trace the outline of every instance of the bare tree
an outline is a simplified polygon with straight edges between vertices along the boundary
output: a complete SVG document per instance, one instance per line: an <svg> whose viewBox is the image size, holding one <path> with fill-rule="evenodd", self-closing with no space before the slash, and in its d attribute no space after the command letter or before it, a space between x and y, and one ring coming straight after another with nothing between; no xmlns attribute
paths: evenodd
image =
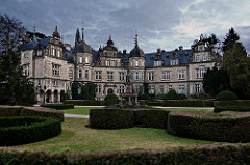
<svg viewBox="0 0 250 165"><path fill-rule="evenodd" d="M25 35L25 30L27 29L23 26L21 21L14 17L10 17L9 15L5 14L0 14L0 48L1 52L3 51L7 52L6 51L10 49L18 52L19 46L21 44L23 36Z"/></svg>

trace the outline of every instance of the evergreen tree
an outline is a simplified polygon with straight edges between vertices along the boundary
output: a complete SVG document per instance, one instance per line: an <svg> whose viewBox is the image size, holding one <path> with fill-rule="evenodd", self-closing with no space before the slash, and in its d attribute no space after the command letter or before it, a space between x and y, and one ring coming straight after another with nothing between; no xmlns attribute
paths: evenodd
<svg viewBox="0 0 250 165"><path fill-rule="evenodd" d="M218 69L216 66L213 70L208 69L204 76L203 81L203 88L206 93L211 97L215 98L220 91L224 90L229 89L230 86L229 81L229 76L226 71L223 70L223 68L219 70Z"/></svg>
<svg viewBox="0 0 250 165"><path fill-rule="evenodd" d="M78 89L79 87L79 83L74 81L71 86L72 95L72 99L74 100L78 100L79 98Z"/></svg>
<svg viewBox="0 0 250 165"><path fill-rule="evenodd" d="M225 53L226 50L228 50L232 49L234 44L240 39L240 36L235 32L233 27L232 27L228 30L230 31L226 34L226 38L224 38L224 40L222 48L223 52Z"/></svg>
<svg viewBox="0 0 250 165"><path fill-rule="evenodd" d="M86 84L82 85L81 90L80 99L83 100L95 100L96 94L96 84L95 84L91 82L87 82Z"/></svg>
<svg viewBox="0 0 250 165"><path fill-rule="evenodd" d="M229 75L230 77L230 85L234 92L242 99L250 98L250 76L249 65L249 60L247 57L247 53L244 47L241 43L236 43L231 50L227 50L225 53L224 57L223 66Z"/></svg>
<svg viewBox="0 0 250 165"><path fill-rule="evenodd" d="M20 54L16 52L9 50L6 55L1 55L0 58L0 87L1 85L0 92L0 104L9 104L28 105L33 104L35 99L35 95L33 85L27 78L27 77L23 75L23 66L20 65Z"/></svg>

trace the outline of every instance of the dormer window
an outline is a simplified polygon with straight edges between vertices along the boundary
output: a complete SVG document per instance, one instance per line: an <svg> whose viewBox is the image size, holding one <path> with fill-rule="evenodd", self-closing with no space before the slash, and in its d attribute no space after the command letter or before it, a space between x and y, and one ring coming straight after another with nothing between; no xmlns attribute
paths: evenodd
<svg viewBox="0 0 250 165"><path fill-rule="evenodd" d="M170 61L171 65L178 65L179 64L179 60L177 59L173 59Z"/></svg>
<svg viewBox="0 0 250 165"><path fill-rule="evenodd" d="M87 57L85 57L85 63L89 64L87 63L89 63L89 58Z"/></svg>
<svg viewBox="0 0 250 165"><path fill-rule="evenodd" d="M199 47L199 51L201 52L205 50L204 49L201 45L201 47Z"/></svg>
<svg viewBox="0 0 250 165"><path fill-rule="evenodd" d="M42 50L37 50L37 56L42 56Z"/></svg>
<svg viewBox="0 0 250 165"><path fill-rule="evenodd" d="M116 66L116 61L115 60L111 60L111 66Z"/></svg>
<svg viewBox="0 0 250 165"><path fill-rule="evenodd" d="M161 61L154 61L154 66L161 66Z"/></svg>
<svg viewBox="0 0 250 165"><path fill-rule="evenodd" d="M60 50L58 50L57 55L57 57L60 57Z"/></svg>
<svg viewBox="0 0 250 165"><path fill-rule="evenodd" d="M200 56L198 54L196 57L196 62L200 62Z"/></svg>
<svg viewBox="0 0 250 165"><path fill-rule="evenodd" d="M52 56L55 56L55 49L52 49Z"/></svg>
<svg viewBox="0 0 250 165"><path fill-rule="evenodd" d="M109 60L105 61L105 66L109 66L109 61L107 61Z"/></svg>
<svg viewBox="0 0 250 165"><path fill-rule="evenodd" d="M79 63L82 63L83 62L82 57L79 57Z"/></svg>
<svg viewBox="0 0 250 165"><path fill-rule="evenodd" d="M203 61L207 61L207 56L205 55L203 55Z"/></svg>

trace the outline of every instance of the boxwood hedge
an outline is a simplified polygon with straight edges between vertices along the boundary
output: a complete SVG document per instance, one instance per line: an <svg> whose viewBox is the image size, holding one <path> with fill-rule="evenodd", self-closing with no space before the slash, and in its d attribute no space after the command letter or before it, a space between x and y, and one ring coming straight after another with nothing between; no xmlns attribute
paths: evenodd
<svg viewBox="0 0 250 165"><path fill-rule="evenodd" d="M30 116L17 116L13 117L0 117L0 146L9 146L23 144L39 141L47 139L55 136L61 133L61 124L59 120L55 118L50 117Z"/></svg>
<svg viewBox="0 0 250 165"><path fill-rule="evenodd" d="M250 107L242 106L222 106L220 107L216 107L214 108L214 112L231 111L246 112L249 112L250 111Z"/></svg>
<svg viewBox="0 0 250 165"><path fill-rule="evenodd" d="M74 109L74 104L44 104L40 105L41 107L52 108L57 110L68 109Z"/></svg>
<svg viewBox="0 0 250 165"><path fill-rule="evenodd" d="M0 116L19 116L22 109L22 107L20 106L7 106L1 105L0 108Z"/></svg>
<svg viewBox="0 0 250 165"><path fill-rule="evenodd" d="M250 160L250 144L208 144L210 145L194 146L178 147L174 148L158 149L136 149L130 150L116 151L101 153L82 153L78 154L66 153L49 153L36 151L32 151L20 149L4 148L0 148L0 164L37 164L41 165L54 164L93 164L97 165L110 164L144 164L157 165L161 164L176 165L184 165L189 164L196 165L200 164L205 165L218 165L245 164L249 164Z"/></svg>
<svg viewBox="0 0 250 165"><path fill-rule="evenodd" d="M198 112L184 111L171 111L168 116L168 128L167 130L170 134L182 137L189 138L206 140L213 141L239 142L250 142L250 130L249 132L250 124L250 113L244 112L246 113L236 112L225 112L213 114L213 113Z"/></svg>
<svg viewBox="0 0 250 165"><path fill-rule="evenodd" d="M214 101L212 100L166 100L162 102L161 103L162 106L173 107L214 107Z"/></svg>

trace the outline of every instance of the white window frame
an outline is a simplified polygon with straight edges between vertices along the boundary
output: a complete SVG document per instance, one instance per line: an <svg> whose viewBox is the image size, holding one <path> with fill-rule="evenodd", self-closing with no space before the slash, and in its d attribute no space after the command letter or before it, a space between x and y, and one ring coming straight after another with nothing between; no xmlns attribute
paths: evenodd
<svg viewBox="0 0 250 165"><path fill-rule="evenodd" d="M185 92L185 85L184 84L180 84L179 86L178 84L178 93L180 94L184 94Z"/></svg>
<svg viewBox="0 0 250 165"><path fill-rule="evenodd" d="M148 74L148 80L150 81L154 81L154 74L155 73L151 72L149 73Z"/></svg>
<svg viewBox="0 0 250 165"><path fill-rule="evenodd" d="M72 79L73 77L73 70L71 68L69 71L69 78Z"/></svg>
<svg viewBox="0 0 250 165"><path fill-rule="evenodd" d="M195 84L195 91L196 93L200 93L201 89L201 85L199 84Z"/></svg>
<svg viewBox="0 0 250 165"><path fill-rule="evenodd" d="M139 72L135 72L135 80L138 81L139 81Z"/></svg>
<svg viewBox="0 0 250 165"><path fill-rule="evenodd" d="M55 56L55 51L56 51L53 47L52 49L52 56Z"/></svg>
<svg viewBox="0 0 250 165"><path fill-rule="evenodd" d="M58 50L57 53L57 57L60 57L60 50Z"/></svg>
<svg viewBox="0 0 250 165"><path fill-rule="evenodd" d="M111 60L110 62L110 66L116 66L116 60Z"/></svg>
<svg viewBox="0 0 250 165"><path fill-rule="evenodd" d="M120 72L119 75L119 80L121 81L125 81L125 73L124 72Z"/></svg>
<svg viewBox="0 0 250 165"><path fill-rule="evenodd" d="M102 92L102 85L97 85L96 88L96 93L101 94Z"/></svg>
<svg viewBox="0 0 250 165"><path fill-rule="evenodd" d="M85 79L88 80L89 78L89 70L85 70Z"/></svg>
<svg viewBox="0 0 250 165"><path fill-rule="evenodd" d="M107 80L110 81L114 81L114 72L107 72Z"/></svg>
<svg viewBox="0 0 250 165"><path fill-rule="evenodd" d="M183 70L179 70L178 73L178 79L181 80L185 79L185 71Z"/></svg>
<svg viewBox="0 0 250 165"><path fill-rule="evenodd" d="M126 86L123 85L119 86L119 93L125 93L125 87Z"/></svg>
<svg viewBox="0 0 250 165"><path fill-rule="evenodd" d="M90 63L89 57L85 57L85 63L88 64Z"/></svg>
<svg viewBox="0 0 250 165"><path fill-rule="evenodd" d="M159 85L159 93L165 93L165 89L164 85Z"/></svg>
<svg viewBox="0 0 250 165"><path fill-rule="evenodd" d="M135 60L135 67L139 67L139 60Z"/></svg>
<svg viewBox="0 0 250 165"><path fill-rule="evenodd" d="M200 55L197 55L196 58L196 62L200 62Z"/></svg>
<svg viewBox="0 0 250 165"><path fill-rule="evenodd" d="M79 63L81 64L83 61L83 57L79 57Z"/></svg>
<svg viewBox="0 0 250 165"><path fill-rule="evenodd" d="M110 64L109 60L106 60L105 62L105 66L110 66Z"/></svg>
<svg viewBox="0 0 250 165"><path fill-rule="evenodd" d="M203 55L203 61L207 61L207 55Z"/></svg>
<svg viewBox="0 0 250 165"><path fill-rule="evenodd" d="M95 74L95 79L98 80L102 80L102 72L100 71L96 71Z"/></svg>

